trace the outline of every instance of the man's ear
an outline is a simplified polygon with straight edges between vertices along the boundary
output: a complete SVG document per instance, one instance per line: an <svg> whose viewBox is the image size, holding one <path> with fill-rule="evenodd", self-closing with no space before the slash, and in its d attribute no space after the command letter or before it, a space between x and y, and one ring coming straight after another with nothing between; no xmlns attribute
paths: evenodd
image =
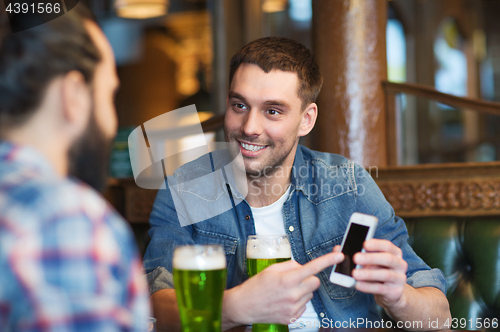
<svg viewBox="0 0 500 332"><path fill-rule="evenodd" d="M62 99L62 116L66 126L73 135L78 136L86 127L90 116L92 100L92 94L90 93L90 89L85 81L83 74L76 70L68 73L62 78L62 91L61 95Z"/></svg>
<svg viewBox="0 0 500 332"><path fill-rule="evenodd" d="M313 128L315 124L317 118L318 108L316 103L312 103L307 106L307 108L303 111L302 116L301 123L299 128L298 135L300 137L307 135Z"/></svg>

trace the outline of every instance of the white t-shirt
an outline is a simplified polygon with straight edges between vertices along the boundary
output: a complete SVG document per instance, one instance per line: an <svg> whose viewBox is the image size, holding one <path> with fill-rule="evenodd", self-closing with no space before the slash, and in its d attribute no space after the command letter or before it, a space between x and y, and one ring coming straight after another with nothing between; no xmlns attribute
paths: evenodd
<svg viewBox="0 0 500 332"><path fill-rule="evenodd" d="M288 197L290 192L290 185L286 192L275 202L267 206L259 208L250 207L254 218L256 234L259 235L286 235L284 224L283 207L284 203ZM301 323L306 324L306 326L319 326L319 319L310 300L306 305L306 310L297 320L293 325L297 326ZM292 260L294 260L293 253L292 254Z"/></svg>

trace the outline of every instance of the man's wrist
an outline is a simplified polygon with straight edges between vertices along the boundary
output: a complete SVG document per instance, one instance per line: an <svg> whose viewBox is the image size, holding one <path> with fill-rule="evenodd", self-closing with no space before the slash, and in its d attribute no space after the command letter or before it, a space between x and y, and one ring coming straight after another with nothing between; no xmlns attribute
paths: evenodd
<svg viewBox="0 0 500 332"><path fill-rule="evenodd" d="M409 302L408 303L408 299L412 297L407 293L414 291L415 291L415 289L409 285L405 283L404 289L399 299L391 305L385 306L383 306L387 313L394 319L402 315L407 311Z"/></svg>
<svg viewBox="0 0 500 332"><path fill-rule="evenodd" d="M240 312L239 307L240 303L239 302L240 300L238 295L238 291L241 286L236 286L232 288L225 291L223 296L222 311L222 330L226 330L236 326L244 324L239 316Z"/></svg>

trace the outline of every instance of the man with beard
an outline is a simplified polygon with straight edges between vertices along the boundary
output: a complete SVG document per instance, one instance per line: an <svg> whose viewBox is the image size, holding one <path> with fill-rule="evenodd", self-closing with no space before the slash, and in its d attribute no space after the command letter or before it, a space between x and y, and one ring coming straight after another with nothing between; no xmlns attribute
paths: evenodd
<svg viewBox="0 0 500 332"><path fill-rule="evenodd" d="M407 232L404 222L396 216L371 177L363 168L342 156L310 150L298 144L299 138L308 134L314 126L318 110L315 100L322 86L322 77L312 53L301 44L286 38L270 37L252 41L236 53L230 62L230 76L224 127L225 137L232 150L241 153L243 162L235 167L245 173L248 186L248 194L230 210L219 215L181 227L172 197L183 197L188 205L189 191L162 190L158 193L150 219L152 237L144 262L150 285L154 310L159 326L176 326L178 318L172 279L172 254L174 246L182 244L221 244L226 249L228 278L222 306L222 321L224 328L251 323L274 323L311 326L361 327L382 320L375 305L381 306L395 321L420 321L423 329L433 329L427 322L438 320L442 325L450 315L449 306L445 295L446 281L441 271L429 268L413 251L407 243ZM345 288L329 282L330 267L344 260L338 248L353 212L375 215L379 221L374 239L364 242L366 252L354 255L354 263L362 265L352 273L357 282L355 288ZM245 255L246 237L255 234L286 234L290 237L292 261L274 264L250 279L246 278ZM173 177L179 180L203 167L203 157L178 168ZM220 183L212 181L213 191L227 187L229 197L243 196L231 182L221 178ZM227 200L227 195L220 194L208 204L215 204L217 200Z"/></svg>
<svg viewBox="0 0 500 332"><path fill-rule="evenodd" d="M74 177L78 177L97 188L102 188L106 177L106 160L117 125L113 96L118 86L118 82L112 50L106 38L82 4L67 13L47 23L21 32L11 33L5 16L0 18L0 293L0 330L17 331L146 331L149 312L147 287L133 235L126 224L95 190Z"/></svg>

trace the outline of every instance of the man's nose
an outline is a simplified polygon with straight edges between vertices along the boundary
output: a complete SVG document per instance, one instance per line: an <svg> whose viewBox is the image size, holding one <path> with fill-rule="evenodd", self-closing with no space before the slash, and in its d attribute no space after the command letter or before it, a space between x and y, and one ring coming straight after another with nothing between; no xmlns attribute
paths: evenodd
<svg viewBox="0 0 500 332"><path fill-rule="evenodd" d="M247 136L251 137L252 136L256 137L261 135L263 129L262 124L263 126L263 120L260 115L259 111L255 109L251 109L247 114L245 118L244 122L242 126L243 133Z"/></svg>

